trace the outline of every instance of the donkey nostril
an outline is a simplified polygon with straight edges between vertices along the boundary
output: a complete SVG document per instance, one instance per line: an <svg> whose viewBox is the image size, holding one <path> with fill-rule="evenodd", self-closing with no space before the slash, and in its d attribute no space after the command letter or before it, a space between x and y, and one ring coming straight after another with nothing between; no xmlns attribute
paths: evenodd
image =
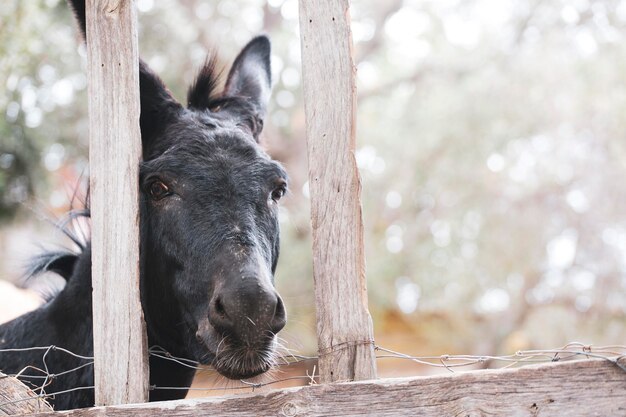
<svg viewBox="0 0 626 417"><path fill-rule="evenodd" d="M277 303L275 309L274 316L271 323L271 331L274 333L278 333L286 324L286 311L284 305L280 296L277 296Z"/></svg>
<svg viewBox="0 0 626 417"><path fill-rule="evenodd" d="M227 315L221 299L221 298L218 297L215 302L214 307L214 309L215 313L223 317L224 317Z"/></svg>
<svg viewBox="0 0 626 417"><path fill-rule="evenodd" d="M277 297L277 302L275 310L275 317L278 318L285 318L286 314L285 308L282 300L280 296Z"/></svg>
<svg viewBox="0 0 626 417"><path fill-rule="evenodd" d="M219 332L229 332L233 330L233 323L232 318L229 314L227 309L227 305L224 300L220 296L216 296L213 300L210 305L209 312L209 321L212 326Z"/></svg>

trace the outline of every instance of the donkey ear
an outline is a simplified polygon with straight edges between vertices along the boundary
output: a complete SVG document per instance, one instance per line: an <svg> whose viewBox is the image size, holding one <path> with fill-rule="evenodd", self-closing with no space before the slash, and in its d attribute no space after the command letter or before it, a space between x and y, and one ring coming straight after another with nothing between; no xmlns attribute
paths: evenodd
<svg viewBox="0 0 626 417"><path fill-rule="evenodd" d="M144 61L139 59L139 75L141 108L140 123L144 158L148 156L154 148L159 132L162 132L167 125L172 120L182 107L173 97L159 77L150 69ZM73 10L78 23L79 28L84 39L86 39L86 27L85 0L69 0L69 3Z"/></svg>
<svg viewBox="0 0 626 417"><path fill-rule="evenodd" d="M162 81L147 65L144 61L140 59L139 64L139 71L140 97L141 105L140 124L142 139L142 143L144 158L148 157L154 153L161 132L175 119L182 109L181 104L176 101Z"/></svg>
<svg viewBox="0 0 626 417"><path fill-rule="evenodd" d="M243 49L236 58L230 71L225 85L223 97L242 97L248 99L254 106L257 112L256 116L262 121L265 115L271 91L271 70L270 59L271 47L269 39L265 36L258 36L249 42Z"/></svg>

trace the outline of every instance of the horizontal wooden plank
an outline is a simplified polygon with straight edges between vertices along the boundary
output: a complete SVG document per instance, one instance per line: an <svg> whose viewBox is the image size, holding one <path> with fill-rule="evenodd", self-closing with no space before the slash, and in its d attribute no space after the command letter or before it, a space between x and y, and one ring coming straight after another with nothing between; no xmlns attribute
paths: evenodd
<svg viewBox="0 0 626 417"><path fill-rule="evenodd" d="M486 415L509 416L609 416L626 415L626 372L611 362L595 359L529 366L516 369L476 371L437 376L391 379L320 385L269 391L265 393L154 403L113 406L53 413L41 413L36 415L54 417L64 416L79 417L106 416L195 416L214 415L237 416L312 416L331 415L354 416L482 416Z"/></svg>
<svg viewBox="0 0 626 417"><path fill-rule="evenodd" d="M37 412L48 411L52 409L43 399L37 398L37 395L23 383L14 377L10 377L0 373L0 416L18 415Z"/></svg>

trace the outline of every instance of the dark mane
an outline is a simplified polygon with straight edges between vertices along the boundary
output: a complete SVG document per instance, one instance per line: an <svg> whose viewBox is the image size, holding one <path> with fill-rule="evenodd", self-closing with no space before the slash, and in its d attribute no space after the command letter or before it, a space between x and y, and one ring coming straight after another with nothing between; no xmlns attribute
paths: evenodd
<svg viewBox="0 0 626 417"><path fill-rule="evenodd" d="M83 218L89 218L90 214L88 208L78 210L71 210L61 219L57 222L53 222L54 227L70 240L76 246L77 252L68 248L63 248L56 250L45 250L29 259L25 271L23 281L23 285L27 287L32 285L32 281L41 275L50 272L56 274L67 281L72 277L76 262L81 255L87 250L88 240L85 231L76 226L76 220ZM49 301L56 297L63 288L44 286L43 288L39 288L38 291L45 301Z"/></svg>
<svg viewBox="0 0 626 417"><path fill-rule="evenodd" d="M211 104L219 97L215 91L219 84L221 72L217 70L217 54L213 52L208 55L204 64L200 70L195 80L190 86L188 90L187 99L189 108L202 109L209 109L215 106Z"/></svg>

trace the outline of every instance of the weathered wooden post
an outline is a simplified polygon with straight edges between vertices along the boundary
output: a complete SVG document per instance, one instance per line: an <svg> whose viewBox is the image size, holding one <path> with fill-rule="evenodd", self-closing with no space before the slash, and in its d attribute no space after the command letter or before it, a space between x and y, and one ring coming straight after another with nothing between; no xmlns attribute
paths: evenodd
<svg viewBox="0 0 626 417"><path fill-rule="evenodd" d="M87 39L89 86L90 190L92 232L92 257L95 385L96 405L144 402L148 400L148 382L147 340L139 292L139 248L138 167L141 157L141 140L139 124L140 111L136 14L133 0L95 0L86 2Z"/></svg>
<svg viewBox="0 0 626 417"><path fill-rule="evenodd" d="M355 142L356 89L350 25L349 0L300 0L300 21L303 83L306 120L313 241L313 260L317 313L317 325L320 375L323 382L371 379L376 378L376 370L372 324L368 309L363 242L363 229L360 198L361 185L354 154Z"/></svg>
<svg viewBox="0 0 626 417"><path fill-rule="evenodd" d="M39 398L33 391L15 377L9 377L0 372L0 416L19 415L51 411L52 409L49 405L43 398Z"/></svg>

